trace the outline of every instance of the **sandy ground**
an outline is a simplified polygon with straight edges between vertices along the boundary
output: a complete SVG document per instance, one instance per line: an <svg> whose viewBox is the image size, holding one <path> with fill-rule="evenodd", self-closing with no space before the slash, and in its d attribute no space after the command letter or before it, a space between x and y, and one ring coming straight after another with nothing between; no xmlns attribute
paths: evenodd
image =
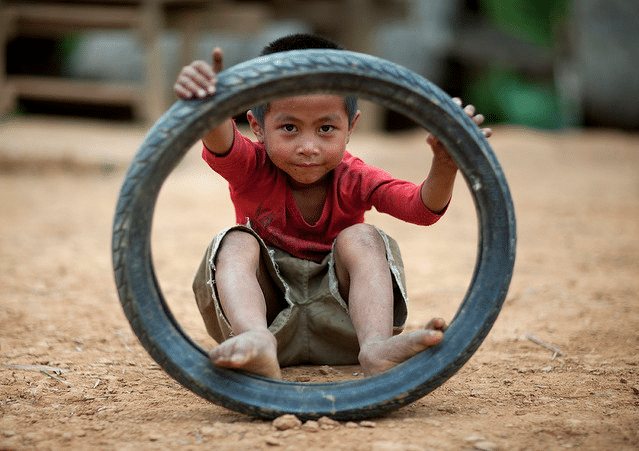
<svg viewBox="0 0 639 451"><path fill-rule="evenodd" d="M491 333L470 361L451 379L429 395L385 417L354 423L311 423L285 430L202 400L166 375L140 346L119 306L110 263L111 222L124 171L146 130L124 125L33 118L0 122L0 450L94 449L105 450L207 449L234 450L364 450L381 451L460 450L639 449L639 136L621 132L596 130L545 133L511 127L497 127L491 141L509 181L516 208L519 241L515 273L505 305ZM203 347L215 345L206 335L190 291L191 277L212 234L234 220L225 185L200 162L197 150L190 153L164 185L156 210L153 234L154 263L163 292L183 328ZM371 212L369 218L399 240L407 269L410 304L409 328L419 327L434 314L452 318L469 284L476 253L477 222L467 186L459 181L451 209L438 225L420 229ZM360 134L352 142L353 152L403 178L419 181L427 172L429 157L420 132L395 135ZM308 367L288 368L283 375L290 380L317 382L360 377L357 367ZM532 340L530 336L561 351L557 354Z"/></svg>

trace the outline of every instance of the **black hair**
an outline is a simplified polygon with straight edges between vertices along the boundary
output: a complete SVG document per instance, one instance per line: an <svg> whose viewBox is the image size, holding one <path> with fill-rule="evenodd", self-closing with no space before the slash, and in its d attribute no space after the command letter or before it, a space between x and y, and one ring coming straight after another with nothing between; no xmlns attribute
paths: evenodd
<svg viewBox="0 0 639 451"><path fill-rule="evenodd" d="M341 46L330 40L321 36L317 35L302 33L287 35L272 42L265 46L260 54L262 56L284 51L310 49L329 49L344 50Z"/></svg>
<svg viewBox="0 0 639 451"><path fill-rule="evenodd" d="M285 36L274 41L265 46L260 54L262 56L285 51L311 49L328 49L343 50L343 48L336 43L322 36L304 33L299 33ZM345 108L347 113L349 125L351 125L357 112L357 98L353 96L345 96ZM262 104L254 107L250 110L262 126L264 125L264 117L265 113L268 108L268 104Z"/></svg>

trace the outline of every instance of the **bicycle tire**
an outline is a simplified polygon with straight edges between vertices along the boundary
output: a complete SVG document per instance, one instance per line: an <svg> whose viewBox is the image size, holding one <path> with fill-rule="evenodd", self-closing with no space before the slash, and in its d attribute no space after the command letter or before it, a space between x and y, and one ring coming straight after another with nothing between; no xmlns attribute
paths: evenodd
<svg viewBox="0 0 639 451"><path fill-rule="evenodd" d="M112 245L113 268L120 301L131 327L146 350L171 377L196 394L218 405L264 419L272 419L288 412L304 420L328 416L338 420L363 419L382 415L415 401L441 385L463 366L478 348L492 327L500 311L510 283L515 259L516 236L515 215L507 182L495 155L480 130L446 94L426 79L394 63L369 55L337 50L299 50L260 57L232 67L218 74L217 94L202 100L178 100L151 128L127 170L117 203L113 226ZM374 101L405 115L432 132L449 150L464 177L474 200L479 229L477 259L469 288L441 343L422 352L392 369L372 377L337 383L300 383L274 380L216 367L209 362L206 352L183 331L169 309L158 284L152 262L150 238L153 213L161 185L191 146L213 127L257 104L279 98L313 92L353 95Z"/></svg>

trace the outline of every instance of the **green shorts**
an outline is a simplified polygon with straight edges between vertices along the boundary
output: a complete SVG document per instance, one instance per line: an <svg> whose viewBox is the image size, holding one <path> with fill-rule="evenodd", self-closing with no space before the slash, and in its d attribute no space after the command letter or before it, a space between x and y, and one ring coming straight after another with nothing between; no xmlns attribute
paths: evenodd
<svg viewBox="0 0 639 451"><path fill-rule="evenodd" d="M356 334L349 315L348 306L339 292L332 251L319 263L295 257L277 248L269 247L250 227L241 225L229 228L217 234L207 249L193 282L193 288L198 306L209 334L219 343L233 336L231 327L222 310L215 287L215 264L217 251L225 235L232 230L241 230L253 234L260 244L262 256L274 283L280 291L288 306L281 311L268 327L278 341L278 359L281 366L305 364L349 365L358 363L359 346ZM396 335L404 329L407 316L407 302L404 270L397 242L377 228L386 246L386 253L394 284L394 307L393 330Z"/></svg>

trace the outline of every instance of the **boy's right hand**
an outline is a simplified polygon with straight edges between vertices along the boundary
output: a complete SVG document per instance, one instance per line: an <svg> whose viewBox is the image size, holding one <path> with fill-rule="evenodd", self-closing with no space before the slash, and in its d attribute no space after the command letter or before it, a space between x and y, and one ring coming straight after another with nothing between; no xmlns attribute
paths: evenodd
<svg viewBox="0 0 639 451"><path fill-rule="evenodd" d="M216 85L217 79L216 74L222 71L223 53L221 47L215 47L212 53L212 66L203 60L198 60L182 68L178 76L173 88L175 94L182 99L203 98L216 92Z"/></svg>

